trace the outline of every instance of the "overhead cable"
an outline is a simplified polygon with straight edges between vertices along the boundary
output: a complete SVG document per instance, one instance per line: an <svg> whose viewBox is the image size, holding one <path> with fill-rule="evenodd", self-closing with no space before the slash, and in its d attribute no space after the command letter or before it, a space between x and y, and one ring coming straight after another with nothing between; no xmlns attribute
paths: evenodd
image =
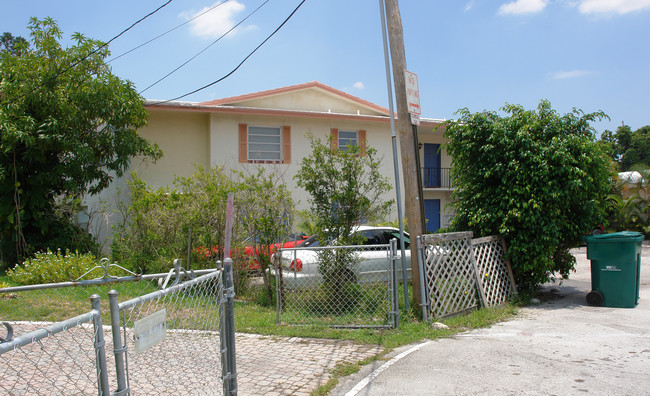
<svg viewBox="0 0 650 396"><path fill-rule="evenodd" d="M172 99L167 100L150 104L149 106L160 105L180 99L193 94L210 87L222 81L232 75L236 71L262 46L285 25L305 2L307 0L302 0L286 19L282 23L263 41L251 52L231 71L227 74L220 78L212 82L192 91Z"/></svg>
<svg viewBox="0 0 650 396"><path fill-rule="evenodd" d="M243 19L211 43L196 54L164 76L148 86L144 89L139 92L139 95L143 93L164 80L180 69L182 68L193 60L219 41L231 32L245 21L254 14L270 0L266 0L250 13Z"/></svg>
<svg viewBox="0 0 650 396"><path fill-rule="evenodd" d="M162 37L175 30L200 17L218 7L230 0L224 0L209 8L203 12L199 13L192 18L178 25L173 28L168 30L161 34L133 48L132 49L112 58L106 62L108 63L112 62L150 43Z"/></svg>

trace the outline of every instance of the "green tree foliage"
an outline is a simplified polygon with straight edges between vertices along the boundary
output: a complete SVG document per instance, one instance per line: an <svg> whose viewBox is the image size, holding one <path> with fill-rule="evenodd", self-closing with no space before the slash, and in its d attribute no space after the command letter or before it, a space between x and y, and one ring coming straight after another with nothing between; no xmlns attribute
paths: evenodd
<svg viewBox="0 0 650 396"><path fill-rule="evenodd" d="M341 246L355 244L351 231L353 227L363 222L370 222L383 219L389 212L394 200L384 201L380 196L391 188L387 178L383 176L379 170L381 161L374 148L356 145L348 146L344 149L331 149L331 141L326 144L321 140L311 137L311 155L303 158L300 170L295 177L298 186L304 188L310 195L310 206L306 213L313 225L315 232L321 241L330 241ZM341 313L346 309L353 308L352 303L358 290L351 268L357 261L353 251L346 249L319 251L319 270L323 276L325 295L330 298L329 305L337 312Z"/></svg>
<svg viewBox="0 0 650 396"><path fill-rule="evenodd" d="M130 204L122 204L121 211L127 220L115 231L112 247L113 259L134 270L148 273L169 271L174 259L181 259L186 269L215 268L215 260L223 260L225 237L228 194L234 193L234 217L230 252L235 264L235 281L238 294L247 281L244 275L248 269L258 267L253 261L259 262L266 287L268 303L272 301L272 290L266 270L271 263L271 256L274 251L274 244L282 242L292 227L293 203L289 192L279 176L260 167L253 173L231 172L222 165L210 168L198 167L190 177L178 177L171 187L153 189L133 173L129 184ZM191 232L190 264L186 260Z"/></svg>
<svg viewBox="0 0 650 396"><path fill-rule="evenodd" d="M13 55L20 55L25 52L29 45L27 40L20 36L14 37L10 32L5 32L0 38L0 52L7 52Z"/></svg>
<svg viewBox="0 0 650 396"><path fill-rule="evenodd" d="M635 168L648 169L650 166L650 125L642 127L633 132L629 126L623 124L617 128L616 132L607 130L602 133L599 142L610 156L619 166L619 171L627 171Z"/></svg>
<svg viewBox="0 0 650 396"><path fill-rule="evenodd" d="M153 189L133 173L129 183L130 205L122 210L127 220L114 232L112 248L113 259L137 271L148 272L166 272L171 266L174 259L187 257L188 240L191 230L193 250L192 269L205 268L214 268L216 259L223 260L225 252L217 247L224 245L227 198L229 193L236 191L236 186L222 166L207 169L199 166L192 176L187 178L176 178L173 187ZM237 227L233 232L233 242L241 237ZM235 227L240 222L234 221Z"/></svg>
<svg viewBox="0 0 650 396"><path fill-rule="evenodd" d="M332 149L329 143L310 136L312 154L303 158L299 172L295 177L297 185L310 194L310 208L305 212L322 241L332 241L336 239L343 244L351 243L350 232L355 225L376 220L382 220L389 213L394 201L384 201L381 196L391 189L388 178L384 177L379 170L381 159L374 148L368 146L364 149L358 145L349 146L345 149Z"/></svg>
<svg viewBox="0 0 650 396"><path fill-rule="evenodd" d="M594 131L589 123L606 116L601 112L586 114L579 110L563 115L556 114L548 101L542 100L535 111L524 110L521 106L506 104L502 109L507 115L502 117L495 112L470 113L467 109L459 110L459 120L448 122L445 134L448 140L447 149L453 158L454 194L456 213L451 225L454 230L473 231L476 237L499 234L507 240L508 253L519 288L527 289L549 280L556 274L566 277L574 267L576 261L567 250L579 242L582 235L603 221L606 195L609 189L606 156L594 140Z"/></svg>
<svg viewBox="0 0 650 396"><path fill-rule="evenodd" d="M268 269L272 266L271 258L276 249L276 245L285 241L292 228L294 209L294 204L289 191L279 175L274 172L267 172L264 167L259 167L256 173L249 174L239 173L240 183L236 197L241 211L240 219L250 240L244 244L253 247L250 252L259 265L266 290L266 301L270 304L273 300L272 289Z"/></svg>
<svg viewBox="0 0 650 396"><path fill-rule="evenodd" d="M120 176L128 168L132 157L143 156L155 159L161 156L161 151L136 134L136 130L145 125L147 116L143 98L138 95L132 84L113 75L105 62L110 50L101 42L87 38L78 32L73 35L74 45L64 49L59 42L62 34L55 21L49 18L42 20L33 18L29 23L31 46L25 41L6 34L2 36L3 49L0 53L0 197L0 239L4 261L15 261L36 250L76 247L66 245L65 241L52 242L51 237L69 234L70 220L54 215L56 200L64 196L80 196L87 193L94 194L107 187L115 175Z"/></svg>

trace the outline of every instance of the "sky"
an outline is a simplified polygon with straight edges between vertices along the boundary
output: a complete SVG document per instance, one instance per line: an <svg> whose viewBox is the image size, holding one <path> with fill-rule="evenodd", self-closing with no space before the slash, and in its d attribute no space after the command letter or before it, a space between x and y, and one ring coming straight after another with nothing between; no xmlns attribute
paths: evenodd
<svg viewBox="0 0 650 396"><path fill-rule="evenodd" d="M407 69L418 76L422 118L454 119L457 109L466 108L471 112L498 111L507 103L534 110L542 99L548 99L557 112L563 114L576 108L588 113L602 110L611 118L592 124L599 134L605 129L614 130L624 122L634 130L650 123L650 0L400 0L399 5L403 27ZM111 42L110 64L115 75L132 82L145 98L166 100L176 98L217 81L230 73L290 15L303 0L174 0ZM305 0L292 17L233 73L222 81L180 100L199 102L316 81L388 108L388 97L379 0ZM29 17L51 17L59 23L65 46L72 45L71 35L76 32L106 42L168 1L9 0L4 2L0 16L0 31L29 38ZM127 54L119 56L172 29L174 30ZM165 77L187 61L185 66Z"/></svg>

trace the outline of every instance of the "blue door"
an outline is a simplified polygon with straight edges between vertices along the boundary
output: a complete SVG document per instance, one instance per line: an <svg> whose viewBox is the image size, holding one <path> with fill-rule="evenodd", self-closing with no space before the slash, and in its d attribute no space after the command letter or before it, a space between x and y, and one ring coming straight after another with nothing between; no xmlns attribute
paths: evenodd
<svg viewBox="0 0 650 396"><path fill-rule="evenodd" d="M424 148L424 188L441 187L441 176L440 174L441 160L439 152L440 144L436 144L424 143Z"/></svg>
<svg viewBox="0 0 650 396"><path fill-rule="evenodd" d="M424 202L425 216L427 221L426 224L426 230L429 232L436 232L440 227L440 199L425 199Z"/></svg>

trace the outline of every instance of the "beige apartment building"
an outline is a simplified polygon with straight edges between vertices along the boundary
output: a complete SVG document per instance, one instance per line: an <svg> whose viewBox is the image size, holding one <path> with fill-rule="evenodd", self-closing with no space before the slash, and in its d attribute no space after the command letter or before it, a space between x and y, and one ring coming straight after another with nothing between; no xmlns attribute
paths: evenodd
<svg viewBox="0 0 650 396"><path fill-rule="evenodd" d="M395 183L389 110L318 82L311 82L303 84L199 103L148 101L147 108L150 115L148 125L139 131L142 137L158 144L165 155L154 164L133 159L131 168L152 187L170 186L176 176L190 176L198 165L209 167L224 164L228 167L245 171L261 165L281 174L300 210L307 206L308 194L297 187L294 178L299 169L302 158L310 154L309 135L323 139L333 136L335 144L344 145L365 142L383 155L381 173ZM453 187L449 175L451 160L443 148L444 138L440 127L442 120L423 118L417 127L427 229L432 232L447 225L452 215L451 209L447 207ZM102 202L109 207L125 196L126 182L123 178L116 181L98 197L89 198L84 202L91 212ZM119 213L105 210L102 219L93 219L92 231L103 241L110 236L110 225L122 221ZM386 195L386 199L395 199L394 189ZM396 207L388 220L397 220ZM412 193L401 188L404 195Z"/></svg>

